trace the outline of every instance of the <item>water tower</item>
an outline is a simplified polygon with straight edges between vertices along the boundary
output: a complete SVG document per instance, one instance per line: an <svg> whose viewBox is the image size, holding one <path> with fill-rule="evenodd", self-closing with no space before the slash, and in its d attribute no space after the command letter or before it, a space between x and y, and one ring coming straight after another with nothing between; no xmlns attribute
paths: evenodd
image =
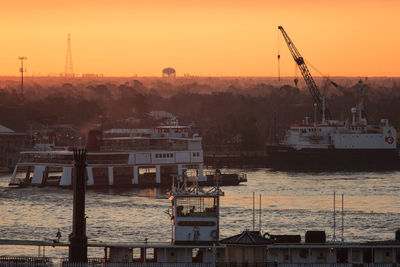
<svg viewBox="0 0 400 267"><path fill-rule="evenodd" d="M176 77L176 72L174 68L168 67L169 68L164 68L162 72L162 77Z"/></svg>

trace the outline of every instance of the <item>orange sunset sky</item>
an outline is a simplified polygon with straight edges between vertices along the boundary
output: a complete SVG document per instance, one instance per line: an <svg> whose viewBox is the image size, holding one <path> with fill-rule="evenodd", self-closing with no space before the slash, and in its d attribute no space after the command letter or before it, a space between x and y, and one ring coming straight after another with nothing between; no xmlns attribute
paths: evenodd
<svg viewBox="0 0 400 267"><path fill-rule="evenodd" d="M1 0L0 17L0 75L18 75L18 56L27 56L27 75L42 75L63 73L65 66L67 35L71 34L73 64L75 73L101 73L108 76L160 76L163 67L175 67L179 76L186 74L208 76L277 76L278 35L280 37L281 75L294 76L294 64L287 48L277 29L278 25L282 25L292 39L304 58L326 75L335 76L400 76L400 0L340 0L336 1L312 0L249 1L241 0L158 0L154 1L134 0L35 0Z"/></svg>

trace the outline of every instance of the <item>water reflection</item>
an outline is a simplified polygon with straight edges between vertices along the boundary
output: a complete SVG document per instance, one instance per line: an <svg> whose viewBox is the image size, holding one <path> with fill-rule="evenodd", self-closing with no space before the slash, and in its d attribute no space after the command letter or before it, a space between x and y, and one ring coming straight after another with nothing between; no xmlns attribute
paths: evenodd
<svg viewBox="0 0 400 267"><path fill-rule="evenodd" d="M155 199L163 199L168 198L169 190L170 189L162 188L124 188L120 187L122 188L100 189L92 189L87 191L90 192L97 194L111 195L118 196L134 196L145 197Z"/></svg>
<svg viewBox="0 0 400 267"><path fill-rule="evenodd" d="M345 194L344 218L345 226L344 237L346 241L357 241L393 239L400 217L400 200L398 196L400 188L400 172L344 172L328 173L324 172L298 173L278 172L267 169L247 170L248 181L245 185L224 187L225 196L221 200L221 238L236 234L246 228L252 229L252 192L256 192L258 202L258 194L262 194L261 229L272 234L303 234L307 230L326 230L328 240L332 238L333 212L333 191L337 193L337 208L340 209L340 194ZM171 232L169 217L163 212L169 208L168 189L150 188L146 189L119 188L115 189L88 190L86 196L87 234L90 242L132 242L146 237L150 240L170 241ZM0 237L11 239L28 239L35 240L54 239L56 233L59 228L62 234L61 241L66 241L72 225L72 190L48 187L12 189L8 187L9 175L0 175ZM0 254L11 254L17 251L12 248L0 247ZM48 253L54 253L58 256L65 256L65 250L57 250L49 249ZM38 248L34 248L31 255L36 255ZM258 214L256 224L258 229Z"/></svg>

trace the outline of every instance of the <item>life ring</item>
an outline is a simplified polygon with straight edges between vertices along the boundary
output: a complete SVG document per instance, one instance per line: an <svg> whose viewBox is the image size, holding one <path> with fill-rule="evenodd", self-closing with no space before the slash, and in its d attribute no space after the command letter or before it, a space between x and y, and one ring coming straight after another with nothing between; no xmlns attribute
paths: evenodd
<svg viewBox="0 0 400 267"><path fill-rule="evenodd" d="M394 138L391 136L387 136L389 137L385 137L385 142L389 144L392 144L394 142Z"/></svg>
<svg viewBox="0 0 400 267"><path fill-rule="evenodd" d="M212 230L210 233L210 235L212 239L216 239L217 237L217 230Z"/></svg>

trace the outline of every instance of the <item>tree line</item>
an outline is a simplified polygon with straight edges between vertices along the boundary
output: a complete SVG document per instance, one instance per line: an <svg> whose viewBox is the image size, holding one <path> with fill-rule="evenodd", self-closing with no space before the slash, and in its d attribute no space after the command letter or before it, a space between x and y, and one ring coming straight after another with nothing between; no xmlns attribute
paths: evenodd
<svg viewBox="0 0 400 267"><path fill-rule="evenodd" d="M307 116L310 121L314 121L314 103L307 89L292 86L250 82L238 80L215 84L208 82L194 81L174 83L160 79L150 81L131 80L126 82L67 83L45 86L37 83L31 84L26 88L24 97L18 95L12 87L4 88L0 97L1 106L22 106L25 111L27 124L44 125L50 127L54 125L67 124L73 126L82 136L90 128L99 127L103 129L119 127L151 127L158 123L148 113L154 110L163 110L174 114L182 125L192 125L203 137L203 143L206 148L217 149L221 147L251 151L264 149L266 143L274 141L275 137L282 138L289 125L294 122L303 122ZM340 120L352 119L350 109L359 103L363 103L370 123L378 123L381 118L387 118L394 127L400 127L400 87L395 84L389 85L372 85L364 81L344 87L324 87L327 105L334 117ZM316 119L322 120L319 114Z"/></svg>

